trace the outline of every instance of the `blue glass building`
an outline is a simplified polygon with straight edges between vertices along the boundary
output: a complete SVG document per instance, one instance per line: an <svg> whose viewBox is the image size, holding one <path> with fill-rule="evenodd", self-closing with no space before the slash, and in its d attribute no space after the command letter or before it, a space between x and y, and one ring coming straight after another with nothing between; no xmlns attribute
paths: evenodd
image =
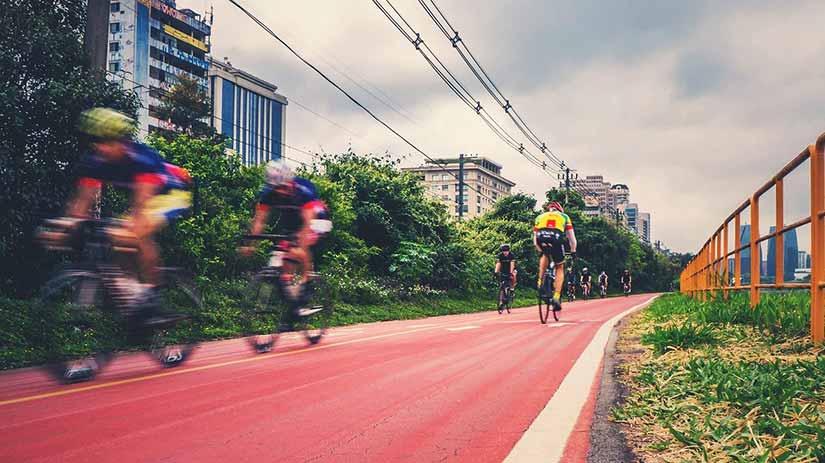
<svg viewBox="0 0 825 463"><path fill-rule="evenodd" d="M276 92L276 86L234 67L228 62L220 62L214 59L210 61L209 77L210 97L212 101L212 116L209 121L214 129L230 138L231 148L240 155L244 165L258 165L274 159L280 159L285 136L285 110L288 103L286 98Z"/></svg>

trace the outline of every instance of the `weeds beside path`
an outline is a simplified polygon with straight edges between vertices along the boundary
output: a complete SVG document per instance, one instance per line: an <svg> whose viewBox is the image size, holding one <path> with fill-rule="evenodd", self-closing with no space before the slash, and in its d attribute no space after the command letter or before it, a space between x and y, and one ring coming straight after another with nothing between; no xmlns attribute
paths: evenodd
<svg viewBox="0 0 825 463"><path fill-rule="evenodd" d="M620 377L628 392L625 403L613 410L613 419L623 424L629 442L642 462L825 462L825 357L821 346L813 346L807 337L810 301L804 293L765 295L761 304L752 311L744 295L734 296L728 301L699 302L680 295L666 295L635 316L620 336L617 352L621 362Z"/></svg>

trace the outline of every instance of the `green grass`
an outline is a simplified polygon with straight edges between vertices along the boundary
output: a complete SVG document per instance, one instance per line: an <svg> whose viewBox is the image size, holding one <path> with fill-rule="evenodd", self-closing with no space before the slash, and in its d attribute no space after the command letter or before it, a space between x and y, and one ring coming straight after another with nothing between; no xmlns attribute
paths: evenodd
<svg viewBox="0 0 825 463"><path fill-rule="evenodd" d="M630 426L627 431L638 452L656 461L769 462L825 462L825 356L807 340L809 297L800 293L766 294L757 308L750 309L746 295L737 295L726 301L719 298L702 303L677 294L661 297L634 320L623 335L625 352L636 349L635 338L652 352L622 366L622 380L629 390L625 403L613 410L613 418Z"/></svg>
<svg viewBox="0 0 825 463"><path fill-rule="evenodd" d="M681 348L693 348L704 345L708 345L716 343L717 339L711 327L707 326L701 326L689 323L672 326L662 327L656 326L652 332L643 334L641 338L642 343L647 344L652 346L654 351L657 355L661 355L670 350Z"/></svg>

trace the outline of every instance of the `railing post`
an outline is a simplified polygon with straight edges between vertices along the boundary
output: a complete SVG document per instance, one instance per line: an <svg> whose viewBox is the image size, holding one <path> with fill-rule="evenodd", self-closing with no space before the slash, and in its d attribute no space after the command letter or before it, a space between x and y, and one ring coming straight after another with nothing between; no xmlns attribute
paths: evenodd
<svg viewBox="0 0 825 463"><path fill-rule="evenodd" d="M735 229L734 234L734 247L736 251L734 255L734 286L742 286L741 271L741 258L740 254L741 240L741 213L736 214L734 224Z"/></svg>
<svg viewBox="0 0 825 463"><path fill-rule="evenodd" d="M781 231L784 226L784 191L782 179L776 179L775 184L776 210L775 227L777 234L775 238L775 282L779 288L784 282L784 235Z"/></svg>
<svg viewBox="0 0 825 463"><path fill-rule="evenodd" d="M825 295L819 284L825 277L825 255L823 255L823 242L825 242L825 228L823 228L823 219L819 214L825 207L825 162L822 149L823 137L821 135L816 144L809 147L811 171L811 257L811 335L814 343L821 343L825 338L825 314L823 314L823 303L825 303Z"/></svg>
<svg viewBox="0 0 825 463"><path fill-rule="evenodd" d="M729 242L728 231L728 227L729 223L725 222L723 226L723 243L722 264L723 268L722 275L723 275L722 288L723 297L726 301L728 298L728 292L727 288L730 282L729 268L728 263Z"/></svg>
<svg viewBox="0 0 825 463"><path fill-rule="evenodd" d="M761 265L760 246L757 241L760 237L759 228L759 197L752 195L750 201L751 228L750 235L750 300L750 304L752 308L758 304L759 300L759 290L758 286L761 282Z"/></svg>

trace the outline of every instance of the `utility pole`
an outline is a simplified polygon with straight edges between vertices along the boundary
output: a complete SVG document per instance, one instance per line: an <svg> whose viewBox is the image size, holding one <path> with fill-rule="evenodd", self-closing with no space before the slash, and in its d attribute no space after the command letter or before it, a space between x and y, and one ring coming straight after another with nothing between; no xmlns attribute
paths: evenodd
<svg viewBox="0 0 825 463"><path fill-rule="evenodd" d="M458 213L459 221L463 220L464 190L464 155L462 152L459 156L458 193Z"/></svg>
<svg viewBox="0 0 825 463"><path fill-rule="evenodd" d="M615 209L615 219L616 225L618 228L621 213L619 208L617 206Z"/></svg>
<svg viewBox="0 0 825 463"><path fill-rule="evenodd" d="M109 24L110 0L88 0L87 7L87 17L86 28L84 34L84 46L87 56L89 57L91 68L98 71L105 72L107 63Z"/></svg>
<svg viewBox="0 0 825 463"><path fill-rule="evenodd" d="M560 166L563 172L558 175L558 179L565 181L559 185L565 187L565 206L567 206L569 202L569 192L571 185L571 179L578 179L578 174L573 172L571 176L571 169L562 162Z"/></svg>

